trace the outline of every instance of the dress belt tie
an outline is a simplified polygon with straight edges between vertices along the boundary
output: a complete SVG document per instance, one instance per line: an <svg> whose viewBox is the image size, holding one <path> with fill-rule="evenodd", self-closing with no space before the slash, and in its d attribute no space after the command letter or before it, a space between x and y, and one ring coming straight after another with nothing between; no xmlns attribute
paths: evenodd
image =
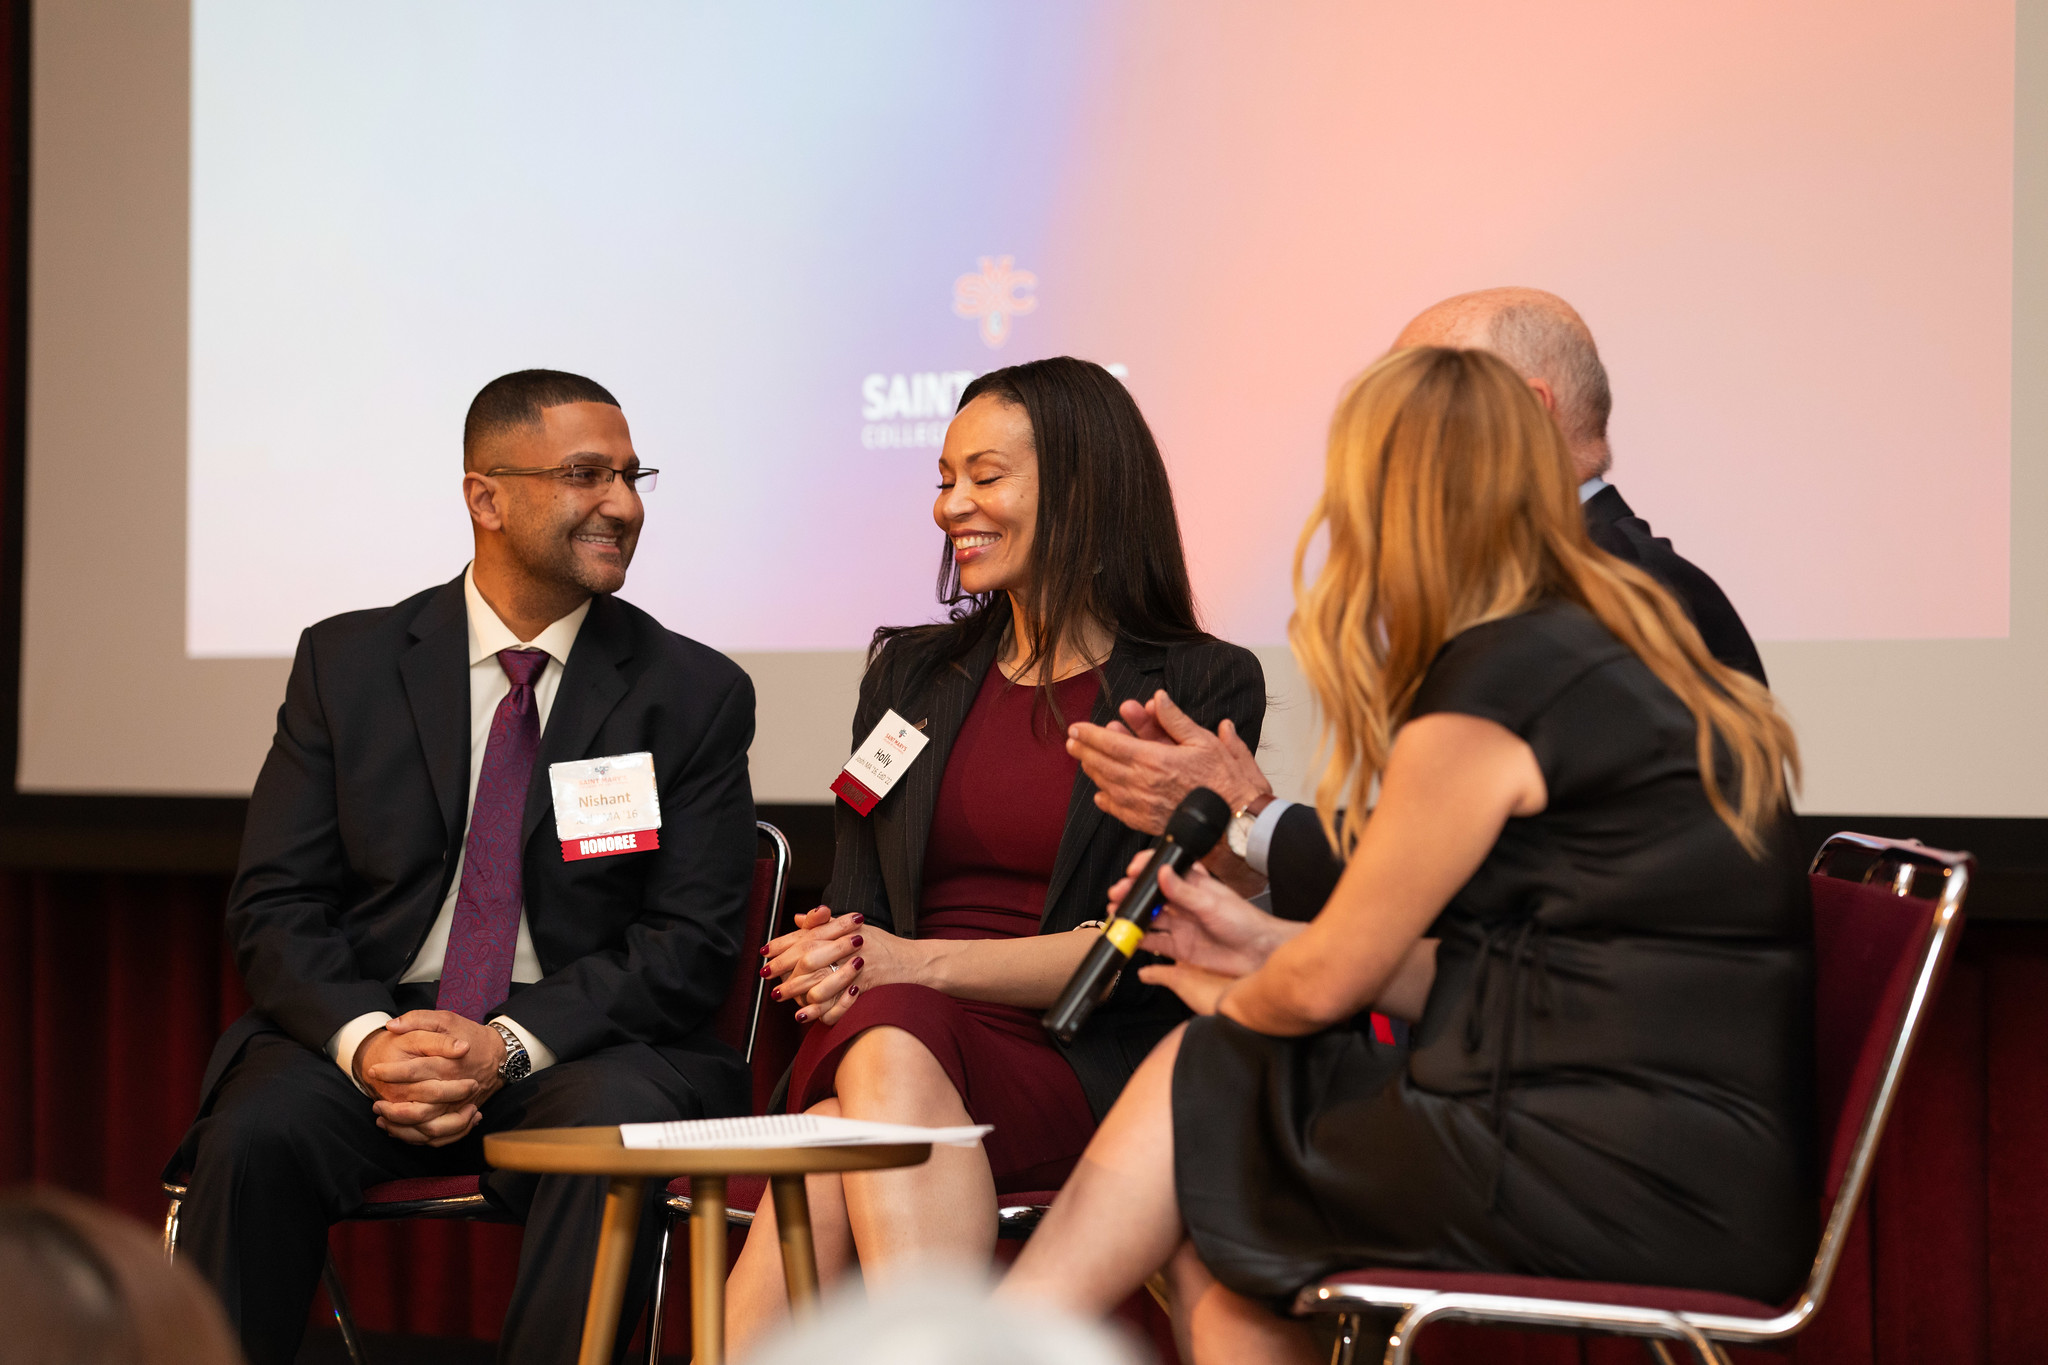
<svg viewBox="0 0 2048 1365"><path fill-rule="evenodd" d="M1489 1190L1488 1204L1495 1202L1509 1142L1506 1126L1508 1085L1526 978L1533 975L1529 1004L1533 1014L1549 1015L1550 997L1547 969L1547 939L1541 924L1533 916L1519 923L1499 922L1489 925L1479 937L1472 1003L1466 1022L1465 1048L1468 1054L1477 1053L1484 1044L1490 1000L1495 994L1495 955L1506 958L1508 979L1504 991L1499 992L1499 1038L1488 1102L1489 1125L1502 1150Z"/></svg>

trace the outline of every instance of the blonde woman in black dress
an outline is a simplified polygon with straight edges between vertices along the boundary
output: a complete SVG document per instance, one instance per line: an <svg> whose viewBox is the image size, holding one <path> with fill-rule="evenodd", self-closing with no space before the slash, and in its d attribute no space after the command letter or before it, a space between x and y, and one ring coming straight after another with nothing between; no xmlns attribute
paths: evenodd
<svg viewBox="0 0 2048 1365"><path fill-rule="evenodd" d="M1475 1270L1683 1286L1776 1301L1795 1288L1815 1247L1809 903L1784 827L1794 739L1762 686L1714 661L1669 593L1588 542L1562 437L1527 386L1503 361L1479 352L1418 348L1390 355L1355 382L1333 419L1326 488L1302 542L1327 532L1328 558L1311 585L1298 567L1294 649L1319 699L1335 752L1316 795L1326 831L1350 856L1337 892L1306 927L1264 916L1204 875L1170 880L1171 907L1146 945L1177 960L1141 974L1175 989L1199 1017L1166 1038L1134 1076L1006 1283L1006 1292L1099 1313L1160 1267L1169 1271L1178 1325L1195 1361L1312 1360L1307 1330L1283 1315L1297 1288L1339 1268L1368 1265ZM1412 1055L1393 1066L1359 1032L1369 1006L1416 1022ZM1371 817L1334 829L1336 809L1364 810L1377 783Z"/></svg>

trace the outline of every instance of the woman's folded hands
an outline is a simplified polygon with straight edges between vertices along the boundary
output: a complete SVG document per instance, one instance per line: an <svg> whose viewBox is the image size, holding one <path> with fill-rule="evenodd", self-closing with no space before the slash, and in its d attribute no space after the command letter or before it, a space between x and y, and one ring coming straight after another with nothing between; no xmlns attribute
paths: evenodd
<svg viewBox="0 0 2048 1365"><path fill-rule="evenodd" d="M793 932L774 938L763 949L763 977L776 981L773 998L798 1003L797 1022L834 1022L850 1008L863 986L904 978L896 969L903 955L903 942L894 935L868 925L860 914L834 916L828 906L797 914Z"/></svg>

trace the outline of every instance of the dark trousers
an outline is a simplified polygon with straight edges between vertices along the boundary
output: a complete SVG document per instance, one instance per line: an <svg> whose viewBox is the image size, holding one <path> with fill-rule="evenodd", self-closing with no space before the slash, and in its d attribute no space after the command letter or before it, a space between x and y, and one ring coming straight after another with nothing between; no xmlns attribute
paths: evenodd
<svg viewBox="0 0 2048 1365"><path fill-rule="evenodd" d="M181 1148L190 1176L180 1224L179 1254L218 1289L251 1365L287 1365L296 1357L326 1255L328 1228L361 1205L364 1188L390 1179L480 1173L484 1195L525 1224L517 1285L499 1345L500 1361L560 1364L577 1356L602 1214L605 1184L601 1178L538 1175L488 1169L483 1157L482 1135L520 1128L606 1124L699 1117L701 1105L691 1086L651 1047L628 1043L555 1065L497 1093L483 1106L481 1123L465 1140L439 1149L407 1145L376 1128L370 1102L328 1058L278 1033L263 1033L250 1040ZM655 1240L648 1223L662 1184L650 1181L622 1322L633 1323L651 1283Z"/></svg>

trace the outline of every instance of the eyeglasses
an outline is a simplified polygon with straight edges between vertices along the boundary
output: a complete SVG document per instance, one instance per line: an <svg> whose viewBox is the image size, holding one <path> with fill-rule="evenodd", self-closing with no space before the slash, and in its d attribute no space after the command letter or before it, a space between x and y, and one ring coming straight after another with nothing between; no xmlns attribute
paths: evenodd
<svg viewBox="0 0 2048 1365"><path fill-rule="evenodd" d="M599 464L578 464L574 465L530 468L498 467L481 471L487 476L551 476L576 492L593 493L608 490L615 479L623 478L629 489L635 492L650 492L656 485L659 469L644 467L622 470Z"/></svg>

